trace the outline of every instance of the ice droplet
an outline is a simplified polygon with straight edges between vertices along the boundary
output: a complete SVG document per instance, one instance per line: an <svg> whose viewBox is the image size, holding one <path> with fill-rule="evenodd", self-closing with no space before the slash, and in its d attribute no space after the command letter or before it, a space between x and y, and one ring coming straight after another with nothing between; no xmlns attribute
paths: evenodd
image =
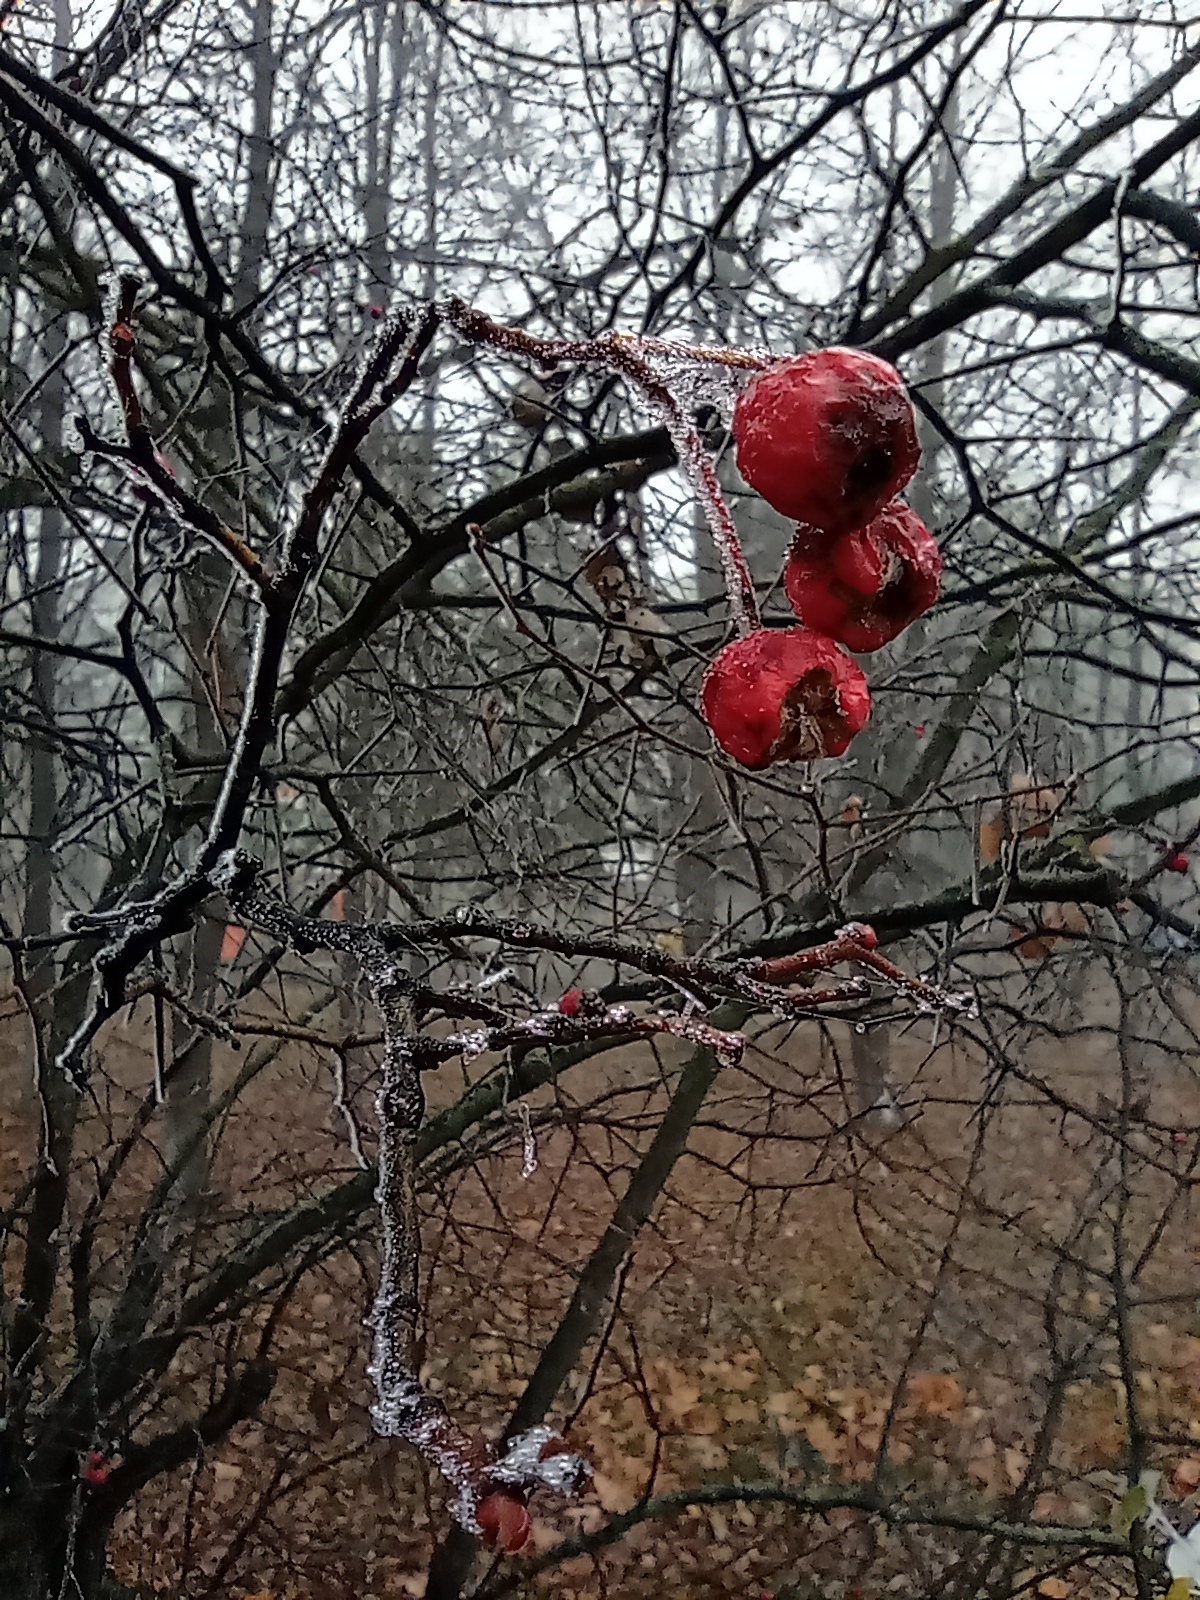
<svg viewBox="0 0 1200 1600"><path fill-rule="evenodd" d="M460 1054L464 1062L472 1062L488 1050L490 1041L487 1031L481 1029L449 1036L445 1043Z"/></svg>
<svg viewBox="0 0 1200 1600"><path fill-rule="evenodd" d="M537 1170L538 1164L536 1142L532 1128L529 1108L525 1101L519 1101L517 1109L522 1123L523 1146L522 1179L528 1180Z"/></svg>

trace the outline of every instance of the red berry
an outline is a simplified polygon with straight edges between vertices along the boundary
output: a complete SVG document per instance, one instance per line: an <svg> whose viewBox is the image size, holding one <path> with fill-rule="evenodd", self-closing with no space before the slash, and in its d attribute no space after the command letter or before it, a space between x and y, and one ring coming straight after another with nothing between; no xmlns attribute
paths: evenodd
<svg viewBox="0 0 1200 1600"><path fill-rule="evenodd" d="M701 711L720 747L743 766L758 770L780 760L806 760L842 754L869 718L870 693L861 669L830 640L799 626L785 630L755 632L726 646L709 666L701 688Z"/></svg>
<svg viewBox="0 0 1200 1600"><path fill-rule="evenodd" d="M738 467L747 483L783 515L837 535L865 525L904 487L916 470L920 454L912 407L898 372L884 360L861 351L835 347L800 356L771 367L752 379L737 400L733 422Z"/></svg>
<svg viewBox="0 0 1200 1600"><path fill-rule="evenodd" d="M917 739L922 739L925 734L925 724L917 724L914 728L914 734Z"/></svg>
<svg viewBox="0 0 1200 1600"><path fill-rule="evenodd" d="M851 924L852 936L859 945L867 950L875 950L878 945L878 938L873 928L865 924Z"/></svg>
<svg viewBox="0 0 1200 1600"><path fill-rule="evenodd" d="M91 1451L87 1456L81 1473L82 1481L91 1486L101 1486L107 1481L112 1471L112 1465L101 1451Z"/></svg>
<svg viewBox="0 0 1200 1600"><path fill-rule="evenodd" d="M942 565L936 542L919 518L904 505L891 504L866 527L846 533L831 544L828 536L804 525L797 530L783 578L791 607L808 627L837 640L856 652L873 652L897 637L910 623L930 609L937 599Z"/></svg>
<svg viewBox="0 0 1200 1600"><path fill-rule="evenodd" d="M1177 850L1169 858L1166 863L1167 870L1178 874L1187 873L1189 863L1187 855Z"/></svg>
<svg viewBox="0 0 1200 1600"><path fill-rule="evenodd" d="M1172 1141L1179 1146L1188 1142L1188 1136L1187 1132L1177 1131L1172 1134Z"/></svg>
<svg viewBox="0 0 1200 1600"><path fill-rule="evenodd" d="M372 304L369 308L369 314L372 319L378 320L383 318L384 314L384 307L379 304Z"/></svg>
<svg viewBox="0 0 1200 1600"><path fill-rule="evenodd" d="M565 992L559 1000L557 1008L559 1013L567 1017L575 1017L581 1009L584 999L583 991L576 989L572 989Z"/></svg>
<svg viewBox="0 0 1200 1600"><path fill-rule="evenodd" d="M483 1498L476 1511L476 1519L481 1530L482 1541L487 1548L500 1550L510 1554L520 1551L528 1540L531 1532L531 1519L523 1501L510 1493L494 1492Z"/></svg>

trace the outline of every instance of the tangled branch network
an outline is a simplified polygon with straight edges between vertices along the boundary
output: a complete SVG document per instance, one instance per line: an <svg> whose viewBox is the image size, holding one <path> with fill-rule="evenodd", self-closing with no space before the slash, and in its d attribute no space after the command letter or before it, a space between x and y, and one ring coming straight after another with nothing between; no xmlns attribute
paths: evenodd
<svg viewBox="0 0 1200 1600"><path fill-rule="evenodd" d="M125 428L125 441L106 441L81 419L85 447L124 465L140 499L152 498L189 534L220 550L247 586L259 614L236 737L196 861L149 898L74 918L72 931L99 938L94 1002L58 1060L75 1082L86 1080L90 1045L102 1023L135 992L134 971L164 938L185 931L205 899L221 893L232 915L298 951L341 951L360 966L383 1023L377 1170L381 1257L371 1325L375 1428L412 1444L448 1480L457 1522L496 1548L518 1550L529 1534L528 1499L539 1488L574 1495L590 1475L587 1464L548 1428L537 1427L496 1446L458 1423L421 1382L414 1355L420 1304L420 1236L416 1189L417 1138L424 1112L422 1075L450 1061L501 1052L677 1035L730 1067L740 1061L744 1039L703 1019L724 1001L794 1019L867 996L875 980L927 1011L964 1011L969 1002L905 972L881 954L872 928L851 922L825 944L770 960L708 959L607 937L563 933L467 907L445 920L353 924L300 915L264 888L262 866L238 848L245 817L279 726L281 667L297 610L321 568L332 509L367 431L414 383L422 356L441 328L545 372L564 365L597 365L619 375L665 427L705 514L720 560L735 638L711 661L701 691L701 710L721 751L747 770L840 755L868 719L871 695L861 669L845 650L877 650L936 601L941 562L931 534L895 497L916 471L918 452L911 404L896 370L870 354L835 348L781 361L760 350L696 347L614 333L590 340L546 339L506 327L457 300L399 312L383 322L344 405L331 424L323 458L270 565L181 483L151 437L135 384L137 279L121 281L110 332L111 374ZM649 1007L607 1003L597 994L572 989L547 1009L506 1010L475 990L427 988L407 974L405 957L416 946L462 947L463 940L609 962L654 979ZM732 426L741 473L752 487L797 524L784 582L798 625L764 629L753 582L715 467L693 417L699 402L715 404ZM425 1031L434 1016L462 1024L446 1037ZM815 988L816 979L846 966L858 971ZM172 758L171 736L157 718L164 762ZM482 529L474 528L475 549L486 563Z"/></svg>

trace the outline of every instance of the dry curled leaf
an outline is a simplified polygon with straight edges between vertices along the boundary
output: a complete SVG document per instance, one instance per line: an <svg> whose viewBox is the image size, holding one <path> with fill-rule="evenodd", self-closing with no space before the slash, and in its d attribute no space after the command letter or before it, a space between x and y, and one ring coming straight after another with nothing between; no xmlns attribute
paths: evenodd
<svg viewBox="0 0 1200 1600"><path fill-rule="evenodd" d="M629 665L643 671L652 670L659 662L653 636L666 633L665 626L648 604L647 598L630 572L616 540L610 538L585 562L584 575L600 602L607 620L616 626L616 641L623 660Z"/></svg>

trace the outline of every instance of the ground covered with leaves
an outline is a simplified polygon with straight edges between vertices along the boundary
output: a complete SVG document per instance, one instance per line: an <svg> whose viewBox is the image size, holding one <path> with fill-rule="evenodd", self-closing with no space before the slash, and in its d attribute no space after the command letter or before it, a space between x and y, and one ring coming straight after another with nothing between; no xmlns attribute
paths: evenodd
<svg viewBox="0 0 1200 1600"><path fill-rule="evenodd" d="M1200 1474L1200 1338L1185 1288L1194 1264L1194 1221L1171 1202L1172 1185L1191 1160L1200 1099L1187 1072L1158 1075L1122 1137L1138 1168L1123 1197L1125 1235L1146 1250L1131 1330L1132 1373L1110 1328L1114 1136L1113 1019L1102 1015L1065 1049L1044 1040L1003 1083L967 1036L950 1043L923 1017L894 1040L888 1065L909 1120L898 1131L846 1136L848 1037L772 1028L758 1034L742 1068L723 1074L577 1365L549 1417L595 1468L591 1488L577 1504L534 1504L534 1541L520 1557L496 1560L484 1593L783 1598L1036 1592L1049 1600L1128 1593L1127 1564L1048 1545L1005 1571L1003 1590L988 1591L1002 1557L979 1536L991 1518L1112 1533L1127 1463L1129 1382L1138 1396L1138 1426L1182 1526L1195 1515ZM197 1340L170 1375L181 1408L213 1380L213 1362L272 1323L276 1384L267 1410L172 1480L155 1482L122 1517L110 1553L121 1580L164 1595L352 1600L423 1594L429 1556L450 1525L442 1491L405 1447L371 1435L364 1321L376 1270L369 1214L342 1247L285 1281L241 1331ZM424 1197L428 1293L424 1377L459 1416L496 1431L519 1395L660 1116L684 1047L611 1051L532 1103L537 1169L528 1175L526 1127L510 1107L488 1127L489 1154L442 1170ZM353 1160L322 1052L289 1044L230 1115L212 1168L213 1237L349 1173ZM740 1482L831 1494L871 1488L898 1504L940 1508L964 1520L963 1530L887 1522L846 1504L813 1511L727 1492ZM617 1543L551 1561L560 1542L584 1539L651 1500L699 1490L713 1498L633 1525ZM110 1096L134 1092L145 1055L134 1028L111 1051ZM355 1099L369 1149L371 1063L363 1057ZM430 1084L435 1108L462 1089L449 1081Z"/></svg>

